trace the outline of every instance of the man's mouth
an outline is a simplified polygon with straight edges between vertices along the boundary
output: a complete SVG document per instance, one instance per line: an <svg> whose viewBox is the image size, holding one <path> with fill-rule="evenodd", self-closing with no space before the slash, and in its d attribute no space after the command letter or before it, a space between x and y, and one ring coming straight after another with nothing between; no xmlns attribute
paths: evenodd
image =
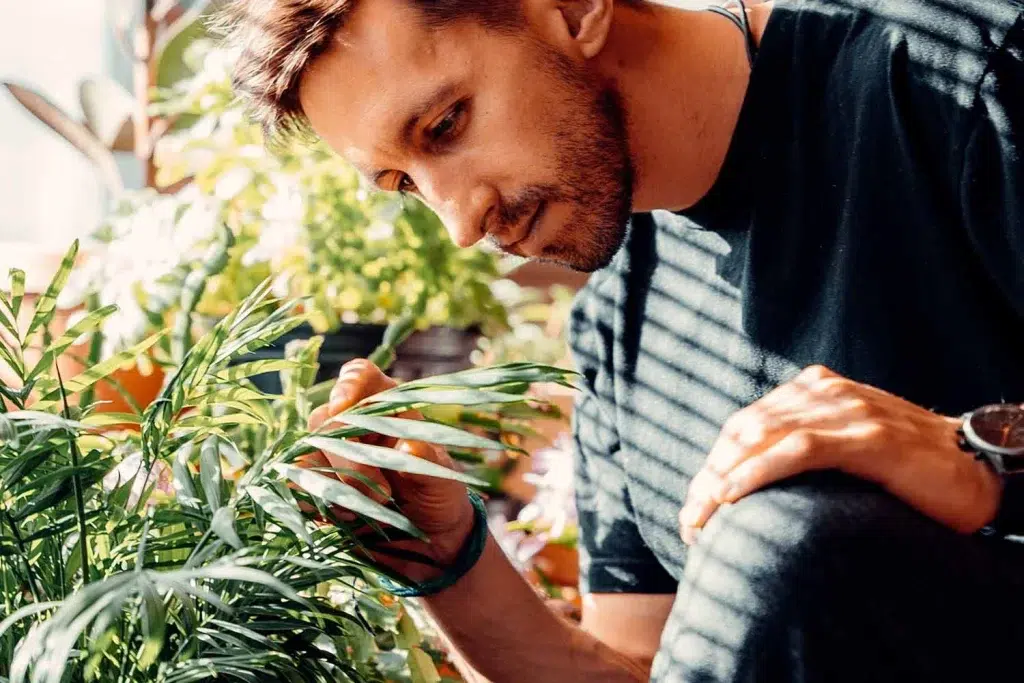
<svg viewBox="0 0 1024 683"><path fill-rule="evenodd" d="M546 208L546 201L539 202L532 215L527 222L527 227L522 237L511 243L502 247L504 251L518 255L523 255L519 250L534 234L541 218Z"/></svg>

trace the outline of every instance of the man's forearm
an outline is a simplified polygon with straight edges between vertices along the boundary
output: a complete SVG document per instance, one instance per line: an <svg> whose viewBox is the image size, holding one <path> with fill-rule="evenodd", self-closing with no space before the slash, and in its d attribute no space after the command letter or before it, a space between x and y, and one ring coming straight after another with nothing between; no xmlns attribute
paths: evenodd
<svg viewBox="0 0 1024 683"><path fill-rule="evenodd" d="M589 634L554 614L507 560L494 539L489 537L484 551L476 566L454 586L435 596L425 599L426 607L448 637L474 669L494 683L520 683L528 677L531 683L568 683L601 681L605 683L634 683L648 680L648 673L643 666L608 647Z"/></svg>

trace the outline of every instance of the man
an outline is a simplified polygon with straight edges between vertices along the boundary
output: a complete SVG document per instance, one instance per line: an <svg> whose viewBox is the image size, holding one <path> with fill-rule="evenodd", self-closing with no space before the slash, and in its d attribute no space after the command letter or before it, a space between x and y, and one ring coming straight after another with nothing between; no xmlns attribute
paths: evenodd
<svg viewBox="0 0 1024 683"><path fill-rule="evenodd" d="M608 0L264 0L236 5L234 38L244 49L235 80L271 133L310 128L383 190L413 193L437 211L460 246L488 238L509 252L594 272L572 316L572 344L584 383L575 416L585 601L582 630L551 616L490 540L472 569L424 602L473 666L492 681L941 681L1019 680L1024 670L1011 654L1024 642L1024 550L1001 536L1014 529L1020 497L968 420L963 442L959 415L983 405L1024 400L1024 5L1014 0L830 0L756 5L723 13ZM449 567L472 534L473 511L461 485L360 468L384 486L433 542L416 548ZM367 362L345 368L328 407L315 414L314 424L391 383ZM439 569L391 560L413 582L436 578ZM402 444L410 452L444 463L447 454L421 444ZM994 429L1008 445L1018 414L1012 413Z"/></svg>

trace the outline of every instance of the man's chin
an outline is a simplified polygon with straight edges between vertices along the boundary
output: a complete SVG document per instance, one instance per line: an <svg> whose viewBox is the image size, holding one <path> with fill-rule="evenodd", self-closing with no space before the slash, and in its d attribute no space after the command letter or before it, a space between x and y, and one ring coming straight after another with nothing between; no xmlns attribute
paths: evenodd
<svg viewBox="0 0 1024 683"><path fill-rule="evenodd" d="M589 274L605 268L610 264L618 251L618 247L612 250L604 250L596 254L582 254L578 251L556 250L542 254L537 260L542 262L556 264L570 269L577 272Z"/></svg>

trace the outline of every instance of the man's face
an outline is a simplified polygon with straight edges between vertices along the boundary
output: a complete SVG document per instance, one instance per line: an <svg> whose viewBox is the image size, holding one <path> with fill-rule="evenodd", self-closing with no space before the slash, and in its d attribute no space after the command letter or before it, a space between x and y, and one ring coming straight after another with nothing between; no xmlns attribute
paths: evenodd
<svg viewBox="0 0 1024 683"><path fill-rule="evenodd" d="M429 27L408 0L360 0L333 48L316 60L301 80L300 100L314 131L383 190L414 192L439 214L456 244L467 246L487 237L509 253L555 261L588 273L606 265L621 245L632 202L632 169L621 107L615 91L532 32L528 16L521 31L500 35L469 19L440 28Z"/></svg>

